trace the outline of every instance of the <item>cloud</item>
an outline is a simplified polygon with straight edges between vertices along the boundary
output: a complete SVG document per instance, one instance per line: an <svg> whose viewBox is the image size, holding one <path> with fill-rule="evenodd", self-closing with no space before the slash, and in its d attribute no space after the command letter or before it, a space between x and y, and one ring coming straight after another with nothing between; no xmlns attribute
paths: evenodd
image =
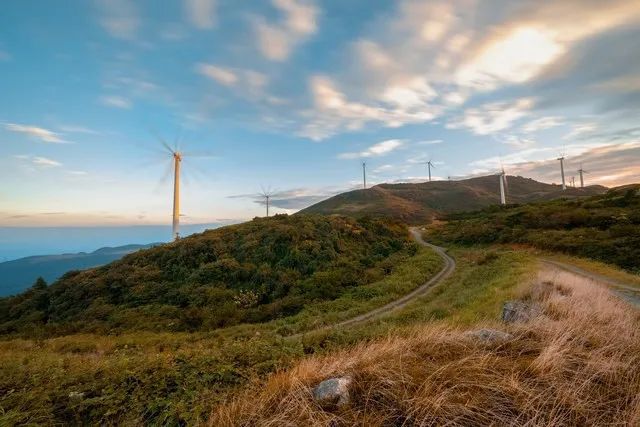
<svg viewBox="0 0 640 427"><path fill-rule="evenodd" d="M522 126L522 131L526 133L532 133L536 132L550 128L562 125L563 123L562 118L555 116L549 116L536 119L527 123Z"/></svg>
<svg viewBox="0 0 640 427"><path fill-rule="evenodd" d="M266 58L273 61L283 61L287 59L296 45L303 42L317 31L317 17L320 11L311 0L272 0L272 4L283 16L283 20L277 24L267 22L261 18L254 18L254 29L256 33L259 49Z"/></svg>
<svg viewBox="0 0 640 427"><path fill-rule="evenodd" d="M195 28L203 30L214 28L216 21L216 16L217 0L185 0L185 11L188 19Z"/></svg>
<svg viewBox="0 0 640 427"><path fill-rule="evenodd" d="M478 135L486 135L502 131L511 127L515 122L528 115L534 104L533 98L522 98L511 102L497 102L482 105L482 106L465 110L462 115L452 119L447 123L446 127L452 129L467 129Z"/></svg>
<svg viewBox="0 0 640 427"><path fill-rule="evenodd" d="M0 49L0 62L4 62L9 61L13 58L11 56L7 51Z"/></svg>
<svg viewBox="0 0 640 427"><path fill-rule="evenodd" d="M126 98L118 96L102 96L99 101L104 105L110 107L123 109L127 109L131 108L132 104L130 100Z"/></svg>
<svg viewBox="0 0 640 427"><path fill-rule="evenodd" d="M32 163L39 166L50 167L58 167L63 165L59 162L48 158L42 157L35 157L32 159Z"/></svg>
<svg viewBox="0 0 640 427"><path fill-rule="evenodd" d="M4 128L12 132L22 133L45 142L50 143L68 143L68 141L62 139L60 135L57 133L47 129L35 126L29 125L25 125L9 123L6 123Z"/></svg>
<svg viewBox="0 0 640 427"><path fill-rule="evenodd" d="M428 140L420 141L416 142L416 145L433 145L440 144L444 142L442 139L435 139L433 140Z"/></svg>
<svg viewBox="0 0 640 427"><path fill-rule="evenodd" d="M390 139L378 143L371 146L367 149L363 151L359 152L352 152L339 154L337 158L344 159L354 159L361 158L382 156L387 154L403 146L405 141L398 139Z"/></svg>
<svg viewBox="0 0 640 427"><path fill-rule="evenodd" d="M367 104L348 100L346 95L338 89L333 81L328 77L316 75L309 80L314 104L314 108L306 110L302 113L307 120L306 124L298 131L298 135L307 137L313 140L321 140L345 130L353 131L361 129L367 122L376 122L388 127L399 127L405 124L425 122L430 120L437 116L439 110L421 105L420 108L408 108L398 107L398 102L393 102L394 106L384 102L380 103Z"/></svg>
<svg viewBox="0 0 640 427"><path fill-rule="evenodd" d="M140 22L135 4L132 0L96 0L101 13L100 24L112 37L129 40L135 38L136 33L140 25Z"/></svg>
<svg viewBox="0 0 640 427"><path fill-rule="evenodd" d="M272 207L295 211L305 208L342 192L347 191L342 187L326 187L324 188L297 188L273 192L269 202ZM255 203L262 205L266 203L265 198L260 194L244 194L228 196L230 198L251 199Z"/></svg>
<svg viewBox="0 0 640 427"><path fill-rule="evenodd" d="M235 85L238 81L238 76L232 71L230 69L217 66L210 64L205 64L201 63L196 65L196 71L200 74L214 80L214 81L225 86L231 86Z"/></svg>
<svg viewBox="0 0 640 427"><path fill-rule="evenodd" d="M13 157L20 160L28 162L39 167L58 167L62 166L62 163L52 159L44 157L39 156L21 155L14 155Z"/></svg>
<svg viewBox="0 0 640 427"><path fill-rule="evenodd" d="M77 133L91 135L98 135L101 133L97 131L83 126L71 125L62 125L58 127L62 131L66 133Z"/></svg>
<svg viewBox="0 0 640 427"><path fill-rule="evenodd" d="M607 186L616 186L640 181L640 169L636 165L640 155L640 141L604 146L590 146L586 145L569 147L569 154L565 161L565 176L568 182L571 176L575 177L577 185L579 185L579 175L577 171L581 167L589 172L584 175L585 185L599 184ZM507 169L507 173L513 175L518 174L544 181L557 183L561 181L559 164L556 159L557 155L553 150L545 149L546 157L536 161L527 161L528 156L510 160L520 160L510 163L508 158L505 164L511 163Z"/></svg>

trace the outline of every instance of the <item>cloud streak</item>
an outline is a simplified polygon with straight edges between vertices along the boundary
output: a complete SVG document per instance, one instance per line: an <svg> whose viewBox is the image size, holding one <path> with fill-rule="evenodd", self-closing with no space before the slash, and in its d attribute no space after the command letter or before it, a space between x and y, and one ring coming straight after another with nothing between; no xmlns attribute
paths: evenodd
<svg viewBox="0 0 640 427"><path fill-rule="evenodd" d="M338 159L352 159L372 157L377 157L385 155L390 153L400 148L404 145L405 141L398 139L392 139L388 140L382 141L371 146L365 150L358 152L352 152L342 153L338 155Z"/></svg>
<svg viewBox="0 0 640 427"><path fill-rule="evenodd" d="M24 134L31 137L47 143L68 143L69 141L62 139L61 135L51 130L36 126L11 123L6 123L4 127L7 130L15 133L19 133Z"/></svg>

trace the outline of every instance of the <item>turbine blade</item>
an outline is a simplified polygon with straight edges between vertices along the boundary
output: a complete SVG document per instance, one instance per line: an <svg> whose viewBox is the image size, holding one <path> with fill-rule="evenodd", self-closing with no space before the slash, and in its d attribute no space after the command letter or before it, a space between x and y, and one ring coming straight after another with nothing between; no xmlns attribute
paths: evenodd
<svg viewBox="0 0 640 427"><path fill-rule="evenodd" d="M171 159L171 160L167 162L163 173L154 190L154 194L155 193L159 192L161 188L165 186L171 175L173 171L173 159Z"/></svg>

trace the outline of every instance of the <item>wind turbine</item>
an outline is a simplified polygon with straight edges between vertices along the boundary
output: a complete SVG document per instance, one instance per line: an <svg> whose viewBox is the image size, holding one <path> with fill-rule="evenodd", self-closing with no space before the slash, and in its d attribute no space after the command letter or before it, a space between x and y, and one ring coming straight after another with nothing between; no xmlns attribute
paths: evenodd
<svg viewBox="0 0 640 427"><path fill-rule="evenodd" d="M367 187L366 184L366 162L363 161L362 163L363 175L363 189L365 189L365 191Z"/></svg>
<svg viewBox="0 0 640 427"><path fill-rule="evenodd" d="M499 173L500 195L500 201L502 205L506 205L506 197L507 185L506 174L503 167L500 173Z"/></svg>
<svg viewBox="0 0 640 427"><path fill-rule="evenodd" d="M580 179L580 188L584 188L584 181L583 174L588 174L589 172L583 169L582 163L580 164L580 168L577 172L579 173Z"/></svg>
<svg viewBox="0 0 640 427"><path fill-rule="evenodd" d="M561 154L559 158L556 159L560 161L561 172L562 182L562 190L566 190L565 176L564 171L564 161L565 159L564 154Z"/></svg>
<svg viewBox="0 0 640 427"><path fill-rule="evenodd" d="M180 223L180 189L181 167L182 161L185 155L192 157L211 157L210 155L205 153L199 154L194 152L192 153L185 153L180 150L180 143L179 138L176 138L173 149L164 139L158 137L157 138L164 148L171 156L174 179L173 200L172 225L172 238L175 242L180 239L179 229Z"/></svg>
<svg viewBox="0 0 640 427"><path fill-rule="evenodd" d="M269 217L269 206L270 200L274 193L271 189L268 189L262 188L260 195L265 198L266 212L266 217Z"/></svg>
<svg viewBox="0 0 640 427"><path fill-rule="evenodd" d="M426 164L428 168L428 177L430 183L432 180L431 170L432 166L435 170L435 167L430 159L429 161L422 163L425 164Z"/></svg>

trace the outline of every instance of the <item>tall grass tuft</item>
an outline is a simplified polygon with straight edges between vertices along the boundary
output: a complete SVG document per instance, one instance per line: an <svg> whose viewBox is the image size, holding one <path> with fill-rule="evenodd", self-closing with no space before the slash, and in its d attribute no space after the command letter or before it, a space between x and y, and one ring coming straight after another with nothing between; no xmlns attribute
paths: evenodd
<svg viewBox="0 0 640 427"><path fill-rule="evenodd" d="M463 425L522 425L526 426L577 425L640 425L640 315L636 310L614 296L605 288L584 278L555 270L544 270L533 281L523 298L539 305L543 314L529 322L512 325L484 324L478 326L499 328L514 335L512 339L494 343L477 340L462 330L439 325L427 324L417 327L407 336L401 338L392 336L325 356L305 359L292 369L274 374L265 382L256 383L231 400L215 408L210 419L210 425L312 426ZM312 399L312 388L326 378L347 374L353 378L350 406L332 411L323 410Z"/></svg>

